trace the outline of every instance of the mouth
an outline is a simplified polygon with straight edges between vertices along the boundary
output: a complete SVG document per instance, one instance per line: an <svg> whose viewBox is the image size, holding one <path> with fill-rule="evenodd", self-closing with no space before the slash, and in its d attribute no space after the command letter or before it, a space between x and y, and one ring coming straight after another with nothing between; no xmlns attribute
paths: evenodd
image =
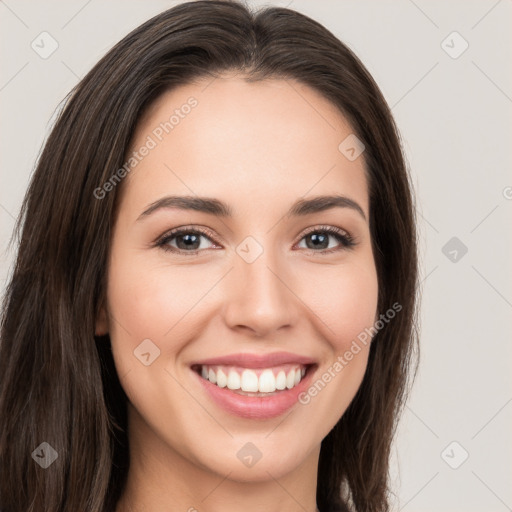
<svg viewBox="0 0 512 512"><path fill-rule="evenodd" d="M314 365L315 364L299 364L289 363L268 368L263 368L255 369L229 365L192 365L192 370L196 372L201 378L220 388L226 388L237 394L244 396L250 396L263 397L275 395L282 391L293 389L298 386Z"/></svg>
<svg viewBox="0 0 512 512"><path fill-rule="evenodd" d="M312 359L287 353L274 353L266 355L238 354L206 360L192 364L190 367L206 395L216 405L233 415L245 418L258 419L267 419L281 415L296 404L301 393L305 391L313 379L313 375L318 367L317 363Z"/></svg>

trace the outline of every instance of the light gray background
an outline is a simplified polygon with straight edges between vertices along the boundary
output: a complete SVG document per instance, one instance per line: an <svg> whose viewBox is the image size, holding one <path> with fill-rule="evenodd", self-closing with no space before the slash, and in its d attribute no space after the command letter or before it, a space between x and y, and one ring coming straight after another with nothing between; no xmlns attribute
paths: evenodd
<svg viewBox="0 0 512 512"><path fill-rule="evenodd" d="M419 375L403 417L393 452L392 474L396 493L394 511L488 512L512 510L512 461L511 310L512 306L510 213L512 208L511 143L512 0L434 2L405 0L389 1L280 0L276 1L250 1L250 5L286 5L320 21L356 52L376 79L392 109L403 138L417 195L421 242L422 304L422 357ZM0 0L1 63L0 106L2 116L0 212L0 285L3 289L15 255L5 250L33 167L59 102L95 62L128 32L153 15L180 2L156 1L50 1ZM60 46L48 59L41 58L30 46L43 30L49 32ZM454 245L442 250L453 236L468 248L465 255ZM450 34L456 30L470 46L457 58L450 57L463 49L464 40ZM470 456L455 470L462 461L466 451Z"/></svg>

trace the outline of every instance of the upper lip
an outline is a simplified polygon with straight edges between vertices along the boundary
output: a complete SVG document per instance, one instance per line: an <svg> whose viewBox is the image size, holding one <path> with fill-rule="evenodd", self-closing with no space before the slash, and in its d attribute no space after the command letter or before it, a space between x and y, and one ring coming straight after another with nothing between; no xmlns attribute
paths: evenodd
<svg viewBox="0 0 512 512"><path fill-rule="evenodd" d="M275 353L262 354L240 353L233 354L206 359L196 362L192 365L213 365L236 366L255 369L260 368L267 368L284 364L293 364L308 365L315 364L315 360L309 357L304 356L287 352L273 352Z"/></svg>

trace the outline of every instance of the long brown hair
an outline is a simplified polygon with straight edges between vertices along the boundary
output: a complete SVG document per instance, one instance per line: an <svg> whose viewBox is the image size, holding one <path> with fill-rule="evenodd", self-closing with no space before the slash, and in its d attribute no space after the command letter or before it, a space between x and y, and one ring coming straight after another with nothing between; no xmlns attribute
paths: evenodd
<svg viewBox="0 0 512 512"><path fill-rule="evenodd" d="M254 13L240 2L211 0L182 3L150 19L117 43L71 91L43 149L22 206L15 231L19 249L2 308L0 348L0 509L4 512L104 512L114 510L125 483L129 462L126 426L126 398L115 371L108 335L98 338L94 333L96 316L105 297L108 255L120 186L99 201L93 193L122 166L137 123L145 109L165 91L199 78L214 77L231 70L242 71L248 81L289 77L311 87L337 106L366 148L364 158L370 193L370 227L379 283L378 311L384 312L397 302L403 309L373 339L363 383L343 416L321 444L316 502L321 510L336 507L364 512L388 510L389 457L397 421L416 371L417 335L417 274L416 233L412 192L399 138L390 110L376 84L359 59L320 23L290 9L271 7ZM47 470L36 464L31 453L46 441L59 455Z"/></svg>

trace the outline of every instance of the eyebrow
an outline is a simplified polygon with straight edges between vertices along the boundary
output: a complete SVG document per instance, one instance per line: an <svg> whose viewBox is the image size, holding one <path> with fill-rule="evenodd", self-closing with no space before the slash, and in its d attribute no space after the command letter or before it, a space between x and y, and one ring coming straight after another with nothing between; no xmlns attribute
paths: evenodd
<svg viewBox="0 0 512 512"><path fill-rule="evenodd" d="M177 209L198 211L216 216L225 218L233 216L233 212L229 205L215 198L192 196L166 196L150 204L140 215L136 221L140 221L160 209L168 209L177 208ZM360 205L355 201L345 196L339 195L323 195L308 199L301 199L295 202L290 208L286 216L303 216L328 210L336 207L352 209L362 216L366 222L366 216Z"/></svg>

